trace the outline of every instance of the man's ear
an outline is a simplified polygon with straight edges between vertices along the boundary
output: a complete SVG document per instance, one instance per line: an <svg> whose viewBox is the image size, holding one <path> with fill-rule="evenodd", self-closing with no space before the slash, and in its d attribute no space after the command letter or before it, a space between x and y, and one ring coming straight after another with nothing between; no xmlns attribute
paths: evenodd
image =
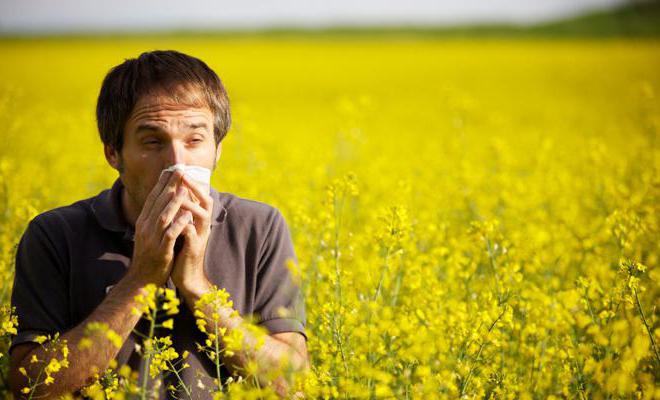
<svg viewBox="0 0 660 400"><path fill-rule="evenodd" d="M215 164L218 162L221 154L222 147L222 143L219 143L216 149Z"/></svg>
<svg viewBox="0 0 660 400"><path fill-rule="evenodd" d="M121 164L120 159L120 155L115 149L108 145L104 145L104 152L106 159L111 166L118 171L119 171Z"/></svg>

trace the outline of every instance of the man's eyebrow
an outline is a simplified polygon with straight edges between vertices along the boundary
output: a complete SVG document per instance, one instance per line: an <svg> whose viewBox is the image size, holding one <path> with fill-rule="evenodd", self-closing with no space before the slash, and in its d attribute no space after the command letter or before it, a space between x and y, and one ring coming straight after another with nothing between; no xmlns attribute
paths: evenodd
<svg viewBox="0 0 660 400"><path fill-rule="evenodd" d="M142 130L151 131L162 131L162 129L160 126L153 124L145 123L141 123L136 129L136 131L144 131Z"/></svg>
<svg viewBox="0 0 660 400"><path fill-rule="evenodd" d="M159 125L151 124L147 122L140 124L136 129L136 131L161 131L163 130ZM187 128L193 129L202 128L208 128L208 127L205 122L194 122L189 124L185 124Z"/></svg>
<svg viewBox="0 0 660 400"><path fill-rule="evenodd" d="M147 123L142 123L136 127L136 132L143 131L151 131L162 132L163 130L161 126L155 124ZM188 123L184 125L190 129L204 128L208 130L207 124L203 122L196 123Z"/></svg>
<svg viewBox="0 0 660 400"><path fill-rule="evenodd" d="M203 122L199 122L201 123L194 123L186 124L187 127L191 129L203 128L207 128L207 124Z"/></svg>

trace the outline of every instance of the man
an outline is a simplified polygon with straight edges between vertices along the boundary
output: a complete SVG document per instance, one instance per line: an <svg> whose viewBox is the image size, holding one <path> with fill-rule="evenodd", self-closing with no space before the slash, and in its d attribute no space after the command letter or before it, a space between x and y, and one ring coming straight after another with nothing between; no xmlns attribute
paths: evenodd
<svg viewBox="0 0 660 400"><path fill-rule="evenodd" d="M97 122L107 161L120 175L112 187L96 196L40 214L31 221L18 246L12 303L18 315L19 327L11 346L10 380L16 396L27 383L22 367L34 381L38 372L29 359L44 359L46 352L35 340L36 336L58 333L69 343L69 368L58 371L52 384L39 386L36 394L52 396L75 391L89 383L93 370L103 371L113 359L143 373L136 347L141 341L133 330L144 331L142 321L131 312L143 287L150 283L175 289L184 305L175 317L173 330L158 333L172 336L173 346L180 355L187 350L190 367L182 371L181 378L193 391L193 398L205 398L213 384L216 368L206 355L197 351L195 343L204 343L205 334L196 327L193 312L195 302L214 285L227 290L240 317L230 316L232 309L219 310L224 329L241 329L244 315L252 315L269 333L263 346L223 358L222 381L233 372L239 373L251 358L267 371L281 359L289 359L295 371L309 368L306 344L304 304L298 286L294 284L288 264L297 261L285 220L277 208L210 188L210 194L180 171L160 173L174 164L194 165L214 170L221 154L221 142L230 127L229 99L218 76L202 60L174 51L151 51L113 67L104 80L97 103ZM97 343L90 350L77 347L88 322L104 322L122 337L123 345L119 350L108 341ZM287 381L278 379L271 382L279 394L286 395Z"/></svg>

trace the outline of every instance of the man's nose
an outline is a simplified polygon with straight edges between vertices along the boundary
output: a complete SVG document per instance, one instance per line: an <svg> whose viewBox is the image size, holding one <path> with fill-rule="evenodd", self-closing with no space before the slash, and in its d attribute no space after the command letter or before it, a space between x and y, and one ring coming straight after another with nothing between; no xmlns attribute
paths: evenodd
<svg viewBox="0 0 660 400"><path fill-rule="evenodd" d="M186 151L184 144L176 141L171 141L168 145L166 158L167 156L166 162L171 166L177 164L187 164L187 160Z"/></svg>

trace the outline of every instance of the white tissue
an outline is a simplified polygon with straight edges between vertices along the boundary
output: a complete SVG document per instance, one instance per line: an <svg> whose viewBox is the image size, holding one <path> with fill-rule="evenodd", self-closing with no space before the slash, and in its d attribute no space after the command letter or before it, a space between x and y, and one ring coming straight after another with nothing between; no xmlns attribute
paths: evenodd
<svg viewBox="0 0 660 400"><path fill-rule="evenodd" d="M161 173L161 175L167 171L172 172L176 170L182 170L186 176L204 186L204 190L210 194L210 186L211 170L203 167L191 165L187 165L180 163L171 166L165 169ZM189 223L192 224L194 223L194 218L191 216Z"/></svg>
<svg viewBox="0 0 660 400"><path fill-rule="evenodd" d="M171 172L175 170L179 170L183 171L185 175L191 179L196 181L210 189L211 170L203 167L191 165L187 165L180 163L181 164L176 164L165 169L161 173L161 174L167 171Z"/></svg>

